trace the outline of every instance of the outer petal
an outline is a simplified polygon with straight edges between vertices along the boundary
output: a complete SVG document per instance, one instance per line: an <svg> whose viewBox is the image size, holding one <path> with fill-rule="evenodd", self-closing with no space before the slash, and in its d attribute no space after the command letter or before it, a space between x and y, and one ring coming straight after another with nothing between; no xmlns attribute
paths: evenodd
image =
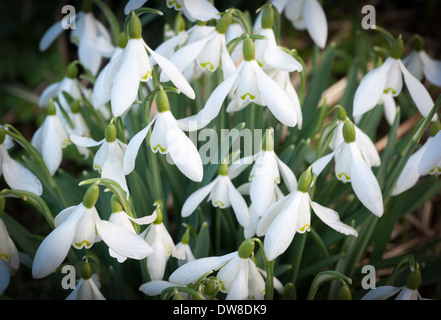
<svg viewBox="0 0 441 320"><path fill-rule="evenodd" d="M124 14L127 15L131 12L129 11L135 10L143 6L148 0L129 0L126 4L124 8Z"/></svg>
<svg viewBox="0 0 441 320"><path fill-rule="evenodd" d="M311 166L312 168L312 172L318 176L329 163L331 161L335 154L335 151L332 152L320 158L313 162Z"/></svg>
<svg viewBox="0 0 441 320"><path fill-rule="evenodd" d="M233 258L238 256L236 251L232 253L221 256L201 258L187 263L177 269L170 275L169 280L171 283L179 285L187 285L195 282L201 277L206 274L214 271L219 269L226 263Z"/></svg>
<svg viewBox="0 0 441 320"><path fill-rule="evenodd" d="M276 159L278 166L280 172L289 192L296 190L297 186L297 180L292 170L282 161L276 155Z"/></svg>
<svg viewBox="0 0 441 320"><path fill-rule="evenodd" d="M218 14L219 12L209 1L205 0L183 0L183 5L186 10L186 12L190 19L194 20L207 21L213 19L217 19L221 17Z"/></svg>
<svg viewBox="0 0 441 320"><path fill-rule="evenodd" d="M392 296L398 292L402 289L401 287L385 286L380 286L370 291L365 295L362 298L362 300L384 300Z"/></svg>
<svg viewBox="0 0 441 320"><path fill-rule="evenodd" d="M424 67L423 65L424 74L428 81L432 83L433 85L437 86L441 86L441 61L439 60L431 59L424 50L420 54Z"/></svg>
<svg viewBox="0 0 441 320"><path fill-rule="evenodd" d="M362 115L373 108L378 103L381 98L383 94L386 83L388 71L395 60L389 57L385 61L381 66L370 71L364 76L359 85L355 93L353 104L353 116L358 117Z"/></svg>
<svg viewBox="0 0 441 320"><path fill-rule="evenodd" d="M384 211L382 195L377 179L369 167L363 159L360 152L355 144L351 142L350 146L353 159L351 170L351 181L352 187L359 200L363 203L364 206L377 216L381 217Z"/></svg>
<svg viewBox="0 0 441 320"><path fill-rule="evenodd" d="M55 40L65 29L63 28L62 21L58 21L49 28L45 33L41 39L39 45L39 50L42 51L46 51L47 49Z"/></svg>
<svg viewBox="0 0 441 320"><path fill-rule="evenodd" d="M153 296L160 295L164 289L166 289L175 285L167 281L161 280L154 280L143 284L139 287L139 290L143 292L145 294L149 296Z"/></svg>
<svg viewBox="0 0 441 320"><path fill-rule="evenodd" d="M32 269L32 274L34 278L43 278L55 271L65 258L71 246L75 233L77 224L85 212L84 206L78 205L66 221L57 227L43 240L38 249L34 258Z"/></svg>
<svg viewBox="0 0 441 320"><path fill-rule="evenodd" d="M434 169L441 160L441 131L439 131L433 138L428 146L421 159L418 170L420 175L424 175L429 173L433 169Z"/></svg>
<svg viewBox="0 0 441 320"><path fill-rule="evenodd" d="M422 115L426 117L434 105L433 100L429 93L422 83L411 74L406 68L400 60L399 62L404 78L407 87L411 96L414 101L417 108ZM436 115L434 115L432 121L436 120Z"/></svg>
<svg viewBox="0 0 441 320"><path fill-rule="evenodd" d="M182 217L187 217L194 212L199 205L203 200L212 190L215 185L219 180L219 178L215 178L212 182L205 186L199 189L189 196L183 205L181 213Z"/></svg>
<svg viewBox="0 0 441 320"><path fill-rule="evenodd" d="M133 171L135 166L135 161L140 147L142 143L146 137L149 130L152 125L156 119L157 115L156 114L152 121L142 130L135 135L130 141L127 147L124 157L123 165L125 174L127 175Z"/></svg>
<svg viewBox="0 0 441 320"><path fill-rule="evenodd" d="M232 285L229 289L225 300L247 300L249 293L248 286L249 270L248 263L248 259L244 259L238 258L239 264L238 272L235 274L236 278Z"/></svg>
<svg viewBox="0 0 441 320"><path fill-rule="evenodd" d="M147 49L153 58L176 87L178 90L182 91L185 95L191 99L195 99L195 92L182 74L177 67L166 58L158 54L144 43L146 49Z"/></svg>
<svg viewBox="0 0 441 320"><path fill-rule="evenodd" d="M418 80L422 81L424 76L423 67L423 62L420 56L422 52L412 51L408 56L403 59L402 60L404 64L410 73L412 73Z"/></svg>
<svg viewBox="0 0 441 320"><path fill-rule="evenodd" d="M107 156L104 163L102 168L101 177L111 179L118 183L124 191L128 193L128 188L123 167L123 161L124 155L123 151L117 142L108 143L108 147Z"/></svg>
<svg viewBox="0 0 441 320"><path fill-rule="evenodd" d="M271 224L274 220L282 211L285 207L287 203L291 202L295 196L294 194L290 194L285 197L274 203L267 209L265 211L262 215L262 216L257 225L256 232L256 236L261 236L265 235L267 231Z"/></svg>
<svg viewBox="0 0 441 320"><path fill-rule="evenodd" d="M237 219L240 224L244 227L245 227L249 224L250 220L250 216L247 204L242 196L237 190L234 186L229 178L228 179L227 181L228 185L228 195L230 199L231 203Z"/></svg>
<svg viewBox="0 0 441 320"><path fill-rule="evenodd" d="M308 32L313 40L319 47L323 49L326 44L328 32L327 20L323 9L317 0L305 0L304 3L304 7L303 11L304 17Z"/></svg>
<svg viewBox="0 0 441 320"><path fill-rule="evenodd" d="M358 236L357 231L353 228L341 222L339 216L337 212L329 208L324 207L317 203L310 200L310 203L312 208L316 214L322 221L335 230L346 235Z"/></svg>
<svg viewBox="0 0 441 320"><path fill-rule="evenodd" d="M76 287L66 299L67 300L106 300L105 298L99 290L93 279L94 278L85 279L81 278L79 282L77 283Z"/></svg>
<svg viewBox="0 0 441 320"><path fill-rule="evenodd" d="M251 61L251 62L256 73L259 90L262 97L268 107L274 116L281 122L286 125L290 127L294 127L297 123L297 116L293 105L288 96L278 84L262 71L262 70L258 65L256 61Z"/></svg>

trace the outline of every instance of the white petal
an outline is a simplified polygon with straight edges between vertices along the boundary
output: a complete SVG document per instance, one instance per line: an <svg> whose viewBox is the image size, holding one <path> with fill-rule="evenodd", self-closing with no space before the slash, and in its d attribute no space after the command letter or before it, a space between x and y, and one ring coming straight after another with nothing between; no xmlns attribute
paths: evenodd
<svg viewBox="0 0 441 320"><path fill-rule="evenodd" d="M195 93L193 89L182 74L180 70L172 63L166 58L158 54L153 50L144 44L146 48L161 68L162 70L176 87L176 88L182 92L191 99L195 99Z"/></svg>
<svg viewBox="0 0 441 320"><path fill-rule="evenodd" d="M123 162L124 154L122 150L119 146L117 142L108 143L108 147L107 156L103 164L102 168L101 177L104 178L113 180L119 184L124 191L128 192L128 188L123 167Z"/></svg>
<svg viewBox="0 0 441 320"><path fill-rule="evenodd" d="M141 285L138 289L148 296L153 296L160 295L164 289L174 286L175 285L167 281L161 280L153 280L155 281L150 281Z"/></svg>
<svg viewBox="0 0 441 320"><path fill-rule="evenodd" d="M384 210L381 189L375 176L369 167L362 158L361 153L358 148L354 143L350 143L353 160L351 170L351 181L352 187L356 195L366 208L367 208L378 217L382 216Z"/></svg>
<svg viewBox="0 0 441 320"><path fill-rule="evenodd" d="M421 159L418 170L420 175L424 175L429 173L433 169L434 169L441 160L441 131L439 131L433 138L428 146Z"/></svg>
<svg viewBox="0 0 441 320"><path fill-rule="evenodd" d="M208 20L221 18L218 14L219 12L209 1L205 0L183 0L183 5L186 10L186 12L192 20L208 21Z"/></svg>
<svg viewBox="0 0 441 320"><path fill-rule="evenodd" d="M41 39L39 45L39 50L42 51L46 51L47 49L55 40L65 29L63 27L62 21L58 21L49 28L45 33ZM75 19L75 17L72 18Z"/></svg>
<svg viewBox="0 0 441 320"><path fill-rule="evenodd" d="M219 180L220 179L216 178L212 182L205 186L199 189L189 196L183 205L181 213L182 217L187 217L195 211L199 205L203 200L212 190L214 186Z"/></svg>
<svg viewBox="0 0 441 320"><path fill-rule="evenodd" d="M322 221L335 230L346 235L358 236L357 231L353 228L341 222L339 216L337 212L329 208L322 206L316 202L310 201L311 206L315 213Z"/></svg>
<svg viewBox="0 0 441 320"><path fill-rule="evenodd" d="M38 105L41 107L46 107L48 104L51 98L52 98L56 97L59 89L60 83L61 82L57 82L50 85L44 89L39 98Z"/></svg>
<svg viewBox="0 0 441 320"><path fill-rule="evenodd" d="M437 86L441 86L441 61L430 58L424 50L420 54L423 61L423 66L424 74L428 81L432 83L433 85Z"/></svg>
<svg viewBox="0 0 441 320"><path fill-rule="evenodd" d="M166 136L168 147L168 151L173 160L174 163L185 176L194 181L199 182L203 179L203 167L201 158L197 149L193 142L179 129L177 128L167 132Z"/></svg>
<svg viewBox="0 0 441 320"><path fill-rule="evenodd" d="M381 160L378 152L375 146L375 145L369 137L369 136L356 126L354 126L355 128L356 138L356 142L357 144L360 148L362 152L366 162L371 166L380 166L381 162Z"/></svg>
<svg viewBox="0 0 441 320"><path fill-rule="evenodd" d="M201 277L206 274L215 270L217 270L234 257L237 256L237 251L229 254L217 257L211 257L201 258L194 261L189 262L180 267L171 274L169 278L169 281L174 284L181 285L187 285L195 282Z"/></svg>
<svg viewBox="0 0 441 320"><path fill-rule="evenodd" d="M381 66L374 69L368 72L362 79L355 93L353 104L353 116L357 117L362 115L377 105L383 94L387 78L388 71L395 60L389 57L385 61Z"/></svg>
<svg viewBox="0 0 441 320"><path fill-rule="evenodd" d="M335 156L335 174L337 178L345 183L351 181L352 176L351 175L352 166L354 161L351 146L355 146L355 147L360 155L360 160L361 158L361 152L358 148L356 142L350 144L343 142L340 148L336 151ZM366 164L364 160L361 160L369 169L370 171L370 167Z"/></svg>
<svg viewBox="0 0 441 320"><path fill-rule="evenodd" d="M238 176L251 164L252 164L258 155L258 152L256 155L246 156L235 161L229 166L228 171L228 176L232 179L236 178Z"/></svg>
<svg viewBox="0 0 441 320"><path fill-rule="evenodd" d="M335 151L332 152L320 158L313 162L312 166L311 164L312 172L318 176L329 163L331 161L335 154Z"/></svg>
<svg viewBox="0 0 441 320"><path fill-rule="evenodd" d="M247 204L242 196L237 190L232 183L230 179L228 179L228 194L234 211L237 219L239 223L240 224L244 227L248 225L250 221L250 216Z"/></svg>
<svg viewBox="0 0 441 320"><path fill-rule="evenodd" d="M297 180L294 173L293 172L287 165L276 156L277 163L284 182L286 185L289 192L296 190L297 186Z"/></svg>
<svg viewBox="0 0 441 320"><path fill-rule="evenodd" d="M297 116L293 105L288 96L285 92L275 81L265 74L262 70L258 65L256 61L251 61L251 62L256 73L258 86L261 96L272 113L279 121L286 125L290 127L294 127L297 123Z"/></svg>
<svg viewBox="0 0 441 320"><path fill-rule="evenodd" d="M41 183L37 177L33 173L18 162L10 157L4 145L0 145L1 159L2 172L5 180L11 189L16 190L22 190L27 191L33 193L37 195L41 195L43 191Z"/></svg>
<svg viewBox="0 0 441 320"><path fill-rule="evenodd" d="M387 93L382 96L382 98L384 109L385 116L390 126L391 125L392 125L395 119L396 114L397 110L396 104L393 96L392 93Z"/></svg>
<svg viewBox="0 0 441 320"><path fill-rule="evenodd" d="M235 272L235 279L228 291L226 298L226 300L246 300L249 294L248 287L248 279L249 275L248 264L248 259L243 259L239 258L239 264L238 269L236 274Z"/></svg>
<svg viewBox="0 0 441 320"><path fill-rule="evenodd" d="M420 56L422 52L423 51L420 52L412 51L408 56L403 59L402 60L406 67L408 71L414 75L418 80L422 81L424 76L423 67L423 62Z"/></svg>
<svg viewBox="0 0 441 320"><path fill-rule="evenodd" d="M366 294L362 297L362 300L385 300L392 296L401 290L401 287L385 286L381 286L371 290Z"/></svg>
<svg viewBox="0 0 441 320"><path fill-rule="evenodd" d="M397 96L401 93L403 84L402 75L400 68L400 61L395 59L394 60L394 61L389 69L388 74L387 72L386 82L384 90L385 93L390 92L392 92L393 96Z"/></svg>
<svg viewBox="0 0 441 320"><path fill-rule="evenodd" d="M294 194L290 194L285 197L272 204L268 209L266 209L262 216L257 225L256 232L256 236L261 236L265 235L267 231L271 224L274 220L282 211L285 207L285 206L288 202L293 200Z"/></svg>
<svg viewBox="0 0 441 320"><path fill-rule="evenodd" d="M401 70L402 70L405 82L411 96L417 108L422 115L426 117L434 105L433 100L429 93L422 83L411 74L406 68L401 61L399 61ZM436 115L434 115L432 121L436 120Z"/></svg>
<svg viewBox="0 0 441 320"><path fill-rule="evenodd" d="M326 17L322 7L317 0L308 0L304 2L304 8L303 13L308 32L315 43L322 49L325 47L327 39L328 29Z"/></svg>
<svg viewBox="0 0 441 320"><path fill-rule="evenodd" d="M129 0L125 6L124 9L124 14L127 15L131 12L129 11L135 10L143 6L148 0Z"/></svg>
<svg viewBox="0 0 441 320"><path fill-rule="evenodd" d="M42 278L47 276L56 270L58 267L64 260L71 246L75 233L77 224L84 213L84 206L78 205L66 221L57 227L43 240L38 249L34 258L32 269L32 274L34 278Z"/></svg>
<svg viewBox="0 0 441 320"><path fill-rule="evenodd" d="M73 143L79 146L84 147L94 147L102 144L105 140L105 139L99 141L95 141L94 139L86 137L84 137L76 135L70 135L70 138Z"/></svg>
<svg viewBox="0 0 441 320"><path fill-rule="evenodd" d="M149 245L146 241L139 236L122 227L107 221L99 220L101 221L96 221L96 226L98 233L104 242L113 250L119 254L125 257L140 260L145 258L153 252L152 248Z"/></svg>
<svg viewBox="0 0 441 320"><path fill-rule="evenodd" d="M143 129L136 134L130 141L128 145L125 153L123 165L125 174L128 175L134 170L136 158L140 147L142 143L146 137L149 130L152 125L156 119L157 115L156 114L152 121Z"/></svg>

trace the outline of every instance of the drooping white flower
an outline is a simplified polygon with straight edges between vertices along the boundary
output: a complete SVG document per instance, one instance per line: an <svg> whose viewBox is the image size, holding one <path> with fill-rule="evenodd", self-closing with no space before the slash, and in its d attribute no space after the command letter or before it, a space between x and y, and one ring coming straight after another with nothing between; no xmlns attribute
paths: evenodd
<svg viewBox="0 0 441 320"><path fill-rule="evenodd" d="M227 293L226 300L246 300L251 296L257 300L263 300L265 292L265 280L255 264L249 257L254 249L254 242L250 240L245 240L240 246L238 251L221 256L201 258L185 264L174 271L169 277L169 281L176 285L185 286L194 283L203 276L218 270L216 277L222 284L221 291Z"/></svg>
<svg viewBox="0 0 441 320"><path fill-rule="evenodd" d="M153 251L147 258L147 265L150 276L152 280L162 280L164 275L167 262L170 256L172 256L178 259L184 259L185 257L182 253L177 251L173 240L163 222L163 216L161 207L157 206L156 211L157 217L155 221L146 228L140 235L151 247Z"/></svg>
<svg viewBox="0 0 441 320"><path fill-rule="evenodd" d="M196 259L193 254L192 250L190 246L190 235L189 230L188 228L182 237L181 240L177 245L176 243L176 251L179 257L181 257L182 258L178 260L178 266L180 266L188 262L192 261Z"/></svg>
<svg viewBox="0 0 441 320"><path fill-rule="evenodd" d="M131 233L136 234L136 231L132 223L139 225L145 225L153 223L157 217L156 210L152 215L139 218L135 218L131 217L124 211L122 206L120 202L114 194L111 199L111 206L112 212L108 220L109 222L119 226L131 232ZM109 255L117 259L121 263L125 261L127 257L119 254L109 247Z"/></svg>
<svg viewBox="0 0 441 320"><path fill-rule="evenodd" d="M380 187L376 178L371 169L371 165L375 164L374 159L375 153L368 151L367 145L357 139L357 131L351 121L347 119L343 126L343 140L340 144L336 146L334 151L327 155L315 161L312 165L313 172L318 175L334 157L335 161L335 173L337 178L344 183L351 182L353 190L357 197L364 206L377 216L381 217L384 211L382 195Z"/></svg>
<svg viewBox="0 0 441 320"><path fill-rule="evenodd" d="M195 99L195 93L187 81L177 67L167 59L157 53L148 46L141 37L141 23L138 17L133 13L129 21L129 38L127 44L121 53L114 59L109 64L104 85L110 93L110 99L113 117L118 117L124 114L131 106L136 99L138 92L140 82L146 82L152 78L152 66L147 51L171 81L178 89L191 99Z"/></svg>
<svg viewBox="0 0 441 320"><path fill-rule="evenodd" d="M267 107L278 120L289 127L294 127L297 123L297 117L295 107L287 93L272 79L264 72L255 59L254 52L254 44L252 38L245 38L244 43L244 59L235 71L230 76L217 86L208 99L203 109L197 114L180 120L182 127L189 127L196 124L197 129L205 127L209 122L217 116L224 101L229 93L232 100L228 106L227 111L232 112L240 110L247 106L251 102Z"/></svg>
<svg viewBox="0 0 441 320"><path fill-rule="evenodd" d="M410 54L403 59L403 63L406 67L408 71L412 74L421 82L425 77L431 84L441 87L441 61L430 57L424 48L424 40L419 36L415 36L415 42L414 49L410 53Z"/></svg>
<svg viewBox="0 0 441 320"><path fill-rule="evenodd" d="M267 209L263 214L258 224L256 232L257 236L265 236L264 241L264 250L267 258L270 262L284 253L291 243L294 237L296 232L303 233L310 230L311 222L311 207L317 216L326 224L335 230L346 235L358 236L357 230L341 222L337 212L329 208L327 208L311 200L308 191L312 181L312 175L310 171L305 171L300 178L297 189L282 199L276 202Z"/></svg>
<svg viewBox="0 0 441 320"><path fill-rule="evenodd" d="M272 4L276 7L280 14L284 13L287 19L291 22L295 29L300 30L307 30L310 36L317 46L322 49L326 46L328 31L326 16L322 7L317 0L272 0Z"/></svg>
<svg viewBox="0 0 441 320"><path fill-rule="evenodd" d="M7 228L2 219L0 219L0 295L2 295L9 285L11 272L13 272L18 269L20 265L20 261L18 251L8 232Z"/></svg>
<svg viewBox="0 0 441 320"><path fill-rule="evenodd" d="M218 19L219 17L218 15L219 11L207 0L166 0L166 3L169 8L173 8L179 11L182 11L186 18L193 22L197 20L202 21L208 21L212 19Z"/></svg>
<svg viewBox="0 0 441 320"><path fill-rule="evenodd" d="M66 297L66 300L106 300L106 299L101 292L99 286L100 288L99 278L97 274L93 274L90 276L85 276L82 271L82 276L76 285L74 290Z"/></svg>
<svg viewBox="0 0 441 320"><path fill-rule="evenodd" d="M246 201L232 183L231 180L233 176L228 169L228 164L220 163L218 170L218 176L210 183L194 192L188 197L183 206L181 212L182 217L187 217L193 213L204 199L208 196L208 201L211 201L212 205L215 207L225 208L232 207L238 221L241 226L246 227L250 220L250 216Z"/></svg>
<svg viewBox="0 0 441 320"><path fill-rule="evenodd" d="M68 29L72 29L70 36L70 41L78 46L78 58L82 65L96 75L100 67L103 57L109 57L113 47L110 35L105 26L95 18L92 12L92 1L85 1L82 10L75 15L72 19L74 19L75 27L73 28L71 23L67 29L64 25L63 26L64 20L57 22L49 28L43 36L40 42L39 47L41 51L45 51L64 30Z"/></svg>
<svg viewBox="0 0 441 320"><path fill-rule="evenodd" d="M420 175L431 174L441 174L441 129L435 135L428 145L421 158L418 167L418 171Z"/></svg>
<svg viewBox="0 0 441 320"><path fill-rule="evenodd" d="M13 144L11 139L7 139L5 129L0 128L0 160L1 170L0 174L3 174L5 180L9 187L14 190L21 190L30 192L35 194L39 196L42 194L43 190L41 183L39 180L32 172L17 161L11 158L8 152L8 148L12 147Z"/></svg>
<svg viewBox="0 0 441 320"><path fill-rule="evenodd" d="M434 104L433 100L429 93L422 83L409 72L400 58L402 50L402 41L399 37L392 46L392 55L387 58L382 65L371 70L363 77L355 93L353 104L353 115L356 119L376 106L385 93L391 92L394 98L401 93L403 85L403 79L416 106L420 113L425 117L427 116Z"/></svg>
<svg viewBox="0 0 441 320"><path fill-rule="evenodd" d="M84 197L83 202L78 205L66 208L59 213L55 219L55 228L43 241L40 245L34 258L32 269L32 274L34 278L43 278L55 271L64 260L72 246L77 249L86 248L90 248L96 242L102 240L117 254L128 258L140 260L145 258L152 253L152 249L139 235L135 234L124 228L108 221L101 220L95 206L99 193L98 185L94 185L89 188Z"/></svg>
<svg viewBox="0 0 441 320"><path fill-rule="evenodd" d="M164 90L160 89L156 98L158 112L150 123L133 137L129 143L124 158L124 171L127 175L132 172L135 166L135 161L140 147L152 125L154 125L150 139L150 145L153 152L158 152L169 155L172 163L176 165L180 171L190 179L197 182L201 182L203 175L203 171L202 160L196 147L189 137L181 130L177 121L174 117L170 110L168 96Z"/></svg>
<svg viewBox="0 0 441 320"><path fill-rule="evenodd" d="M55 103L51 102L49 105L47 117L34 134L32 138L31 143L40 153L51 175L55 174L61 164L63 153L62 149L66 147L70 142L68 133L56 111Z"/></svg>

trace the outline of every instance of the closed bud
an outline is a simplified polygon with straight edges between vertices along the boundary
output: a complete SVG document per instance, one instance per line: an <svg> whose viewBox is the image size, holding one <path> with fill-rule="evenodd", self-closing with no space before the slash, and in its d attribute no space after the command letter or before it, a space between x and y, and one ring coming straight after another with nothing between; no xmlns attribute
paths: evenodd
<svg viewBox="0 0 441 320"><path fill-rule="evenodd" d="M352 300L352 296L351 291L349 287L346 283L343 283L343 284L339 291L339 300Z"/></svg>

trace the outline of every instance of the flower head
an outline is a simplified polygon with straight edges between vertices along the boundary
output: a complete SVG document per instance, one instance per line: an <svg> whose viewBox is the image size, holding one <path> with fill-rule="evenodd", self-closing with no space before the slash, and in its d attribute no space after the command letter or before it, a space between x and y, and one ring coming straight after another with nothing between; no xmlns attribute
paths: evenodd
<svg viewBox="0 0 441 320"><path fill-rule="evenodd" d="M11 271L14 271L18 269L20 265L20 261L18 251L14 243L9 235L7 228L2 219L0 219L0 296L5 291L9 284ZM4 201L4 198L1 200Z"/></svg>

